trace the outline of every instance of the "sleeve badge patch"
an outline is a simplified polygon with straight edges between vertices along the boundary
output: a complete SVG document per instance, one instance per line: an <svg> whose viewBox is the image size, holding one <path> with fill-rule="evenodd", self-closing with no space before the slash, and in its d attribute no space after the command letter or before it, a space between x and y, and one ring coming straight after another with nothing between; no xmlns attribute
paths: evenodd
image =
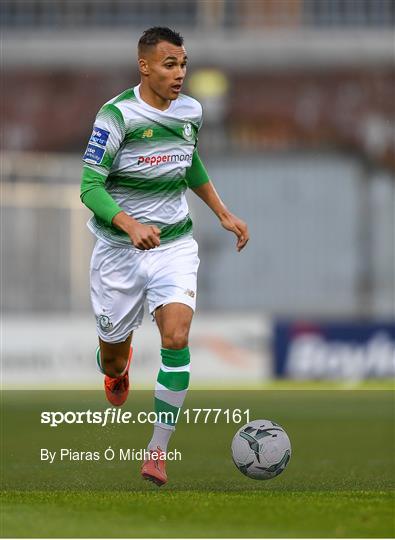
<svg viewBox="0 0 395 540"><path fill-rule="evenodd" d="M107 143L110 132L94 125L92 134L89 142L105 147Z"/></svg>
<svg viewBox="0 0 395 540"><path fill-rule="evenodd" d="M105 152L105 148L103 148L94 144L89 143L86 149L83 159L85 162L95 164L97 165L101 163Z"/></svg>

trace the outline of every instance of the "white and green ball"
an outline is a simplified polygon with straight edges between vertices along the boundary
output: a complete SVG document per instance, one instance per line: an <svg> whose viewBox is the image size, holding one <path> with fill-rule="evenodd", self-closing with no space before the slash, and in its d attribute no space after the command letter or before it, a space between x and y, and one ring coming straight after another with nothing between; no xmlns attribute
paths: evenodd
<svg viewBox="0 0 395 540"><path fill-rule="evenodd" d="M231 447L233 460L237 468L244 474L250 478L264 480L273 478L282 473L287 466L291 456L291 444L288 436L284 429L276 423L269 420L254 420L245 425L238 430L233 439Z"/></svg>

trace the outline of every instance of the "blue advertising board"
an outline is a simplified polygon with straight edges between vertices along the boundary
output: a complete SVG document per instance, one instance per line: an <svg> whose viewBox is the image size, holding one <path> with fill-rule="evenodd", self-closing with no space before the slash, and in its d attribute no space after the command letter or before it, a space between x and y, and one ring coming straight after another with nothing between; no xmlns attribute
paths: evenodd
<svg viewBox="0 0 395 540"><path fill-rule="evenodd" d="M276 376L297 379L355 379L395 377L395 322L365 322L311 321L294 320L275 322L274 331L273 351Z"/></svg>

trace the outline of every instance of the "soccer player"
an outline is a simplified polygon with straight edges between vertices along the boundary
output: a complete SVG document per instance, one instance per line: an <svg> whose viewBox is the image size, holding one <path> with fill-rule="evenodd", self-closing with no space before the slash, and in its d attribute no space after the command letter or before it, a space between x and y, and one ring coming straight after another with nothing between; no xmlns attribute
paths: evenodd
<svg viewBox="0 0 395 540"><path fill-rule="evenodd" d="M192 189L217 215L222 226L236 235L238 251L244 247L250 238L246 224L228 210L218 195L198 154L197 147L198 133L202 123L202 108L198 101L180 93L186 74L187 58L182 36L166 27L154 27L145 31L138 42L138 62L141 79L140 84L109 100L98 112L85 154L81 188L81 200L94 214L87 225L97 238L91 261L91 297L99 340L97 363L103 374L106 397L112 405L119 406L125 402L129 389L129 371L132 355L132 335L142 322L144 300L148 301L149 310L157 324L161 337L161 364L155 388L155 409L158 420L155 424L152 438L148 445L150 457L142 466L142 476L160 485L166 483L165 455L170 437L174 431L177 414L183 403L189 383L190 352L188 346L188 337L196 302L196 286L199 261L197 244L192 235L192 225L185 196L187 188Z"/></svg>

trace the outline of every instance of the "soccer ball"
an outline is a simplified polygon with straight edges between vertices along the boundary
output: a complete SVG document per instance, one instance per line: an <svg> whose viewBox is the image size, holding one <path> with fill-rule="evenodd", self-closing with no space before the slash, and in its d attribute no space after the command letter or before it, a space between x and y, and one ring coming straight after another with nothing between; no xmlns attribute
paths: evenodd
<svg viewBox="0 0 395 540"><path fill-rule="evenodd" d="M233 460L236 466L242 473L250 478L255 479L265 480L273 478L281 474L286 467L291 457L291 444L288 436L284 429L276 423L269 420L254 420L245 425L238 430L233 439L231 448Z"/></svg>

